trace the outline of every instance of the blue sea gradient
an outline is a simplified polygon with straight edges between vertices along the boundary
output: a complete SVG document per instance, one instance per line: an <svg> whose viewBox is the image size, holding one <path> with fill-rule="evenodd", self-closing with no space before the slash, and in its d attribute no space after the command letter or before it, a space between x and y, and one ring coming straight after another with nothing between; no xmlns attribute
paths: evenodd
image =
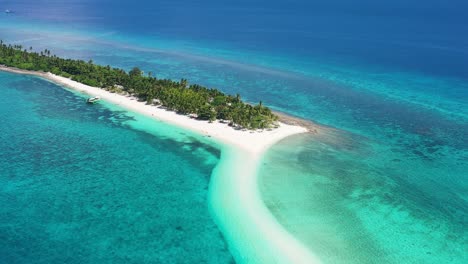
<svg viewBox="0 0 468 264"><path fill-rule="evenodd" d="M249 102L261 101L274 109L325 125L327 133L291 137L273 147L266 155L259 171L259 184L265 203L283 226L306 244L326 263L464 263L468 257L467 213L468 173L468 22L466 1L338 1L122 1L43 1L18 0L0 2L0 9L12 9L14 14L0 14L0 38L7 42L48 49L61 56L84 59L127 69L136 66L161 78L188 78L190 82L215 87L232 94L239 93ZM11 224L11 217L2 217L1 222L3 226ZM201 170L206 177L216 161ZM13 163L9 154L2 162ZM172 147L167 156L179 152ZM191 155L184 157L190 163ZM2 79L15 78L9 75Z"/></svg>

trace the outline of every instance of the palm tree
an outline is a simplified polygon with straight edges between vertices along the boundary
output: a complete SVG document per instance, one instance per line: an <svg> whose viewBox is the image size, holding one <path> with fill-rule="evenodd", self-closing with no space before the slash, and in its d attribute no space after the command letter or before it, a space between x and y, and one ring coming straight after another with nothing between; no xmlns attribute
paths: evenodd
<svg viewBox="0 0 468 264"><path fill-rule="evenodd" d="M240 95L238 92L236 95L236 101L238 104L241 100Z"/></svg>
<svg viewBox="0 0 468 264"><path fill-rule="evenodd" d="M188 86L188 82L187 79L181 79L180 83L181 87L186 88Z"/></svg>
<svg viewBox="0 0 468 264"><path fill-rule="evenodd" d="M197 84L190 85L186 79L182 79L178 82L167 79L157 80L150 71L147 76L143 76L143 72L136 66L129 73L121 69L105 66L95 65L92 60L86 61L60 58L55 55L50 56L51 51L47 49L34 53L32 47L23 50L21 45L6 45L0 39L0 63L8 66L35 70L48 71L89 85L103 87L123 87L124 90L145 100L151 104L153 99L157 99L163 105L170 109L183 113L197 113L201 119L213 120L220 119L229 120L231 125L252 129L268 127L274 124L277 118L261 101L255 106L243 103L239 94L234 96L228 95L214 88L208 88Z"/></svg>

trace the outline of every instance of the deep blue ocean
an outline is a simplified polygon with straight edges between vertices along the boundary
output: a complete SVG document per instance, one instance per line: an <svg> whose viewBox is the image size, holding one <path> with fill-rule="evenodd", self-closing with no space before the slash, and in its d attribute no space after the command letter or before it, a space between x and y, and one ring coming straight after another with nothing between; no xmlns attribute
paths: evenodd
<svg viewBox="0 0 468 264"><path fill-rule="evenodd" d="M160 77L177 79L186 78L191 82L216 87L230 93L239 93L249 102L261 101L274 109L325 125L330 128L326 135L307 135L288 138L269 151L260 170L260 185L265 203L282 224L321 257L325 263L464 263L468 257L468 200L468 34L467 1L316 1L226 1L121 1L101 0L43 1L18 0L0 2L0 8L13 10L12 14L0 14L0 38L7 42L48 49L61 56L80 58L127 69L137 66ZM0 217L0 229L8 239L15 237L8 232L11 222L26 221L33 215L14 215L3 213ZM14 252L15 243L5 243L3 252ZM201 169L200 174L208 175L216 161ZM7 154L0 161L12 164L14 155ZM9 177L3 166L0 170L3 182ZM219 262L231 261L220 253ZM209 218L199 222L212 227ZM2 149L12 143L2 139ZM213 229L208 238L213 239L218 235ZM3 80L20 77L1 75ZM173 147L164 152L179 153ZM156 169L168 163L154 163ZM222 239L217 236L216 240L222 249ZM189 164L192 158L188 155L184 157ZM30 263L27 258L22 263Z"/></svg>

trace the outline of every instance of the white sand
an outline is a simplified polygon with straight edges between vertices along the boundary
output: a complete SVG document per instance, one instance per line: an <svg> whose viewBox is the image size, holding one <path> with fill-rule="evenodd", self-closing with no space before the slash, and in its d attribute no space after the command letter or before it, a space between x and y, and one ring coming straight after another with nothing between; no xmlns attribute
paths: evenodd
<svg viewBox="0 0 468 264"><path fill-rule="evenodd" d="M48 73L42 73L13 69L0 66L0 70L39 76L64 86L87 94L91 96L99 96L104 100L128 109L167 123L172 124L208 136L226 145L234 146L233 150L223 150L222 159L213 173L213 177L210 183L210 205L217 222L227 239L230 249L238 263L319 263L318 259L303 245L279 224L263 203L257 186L257 170L263 153L272 145L282 139L291 135L306 132L306 128L279 123L279 128L268 131L256 132L236 130L226 124L217 122L213 123L198 120L137 101L133 98L109 92L102 89L82 84L63 77Z"/></svg>
<svg viewBox="0 0 468 264"><path fill-rule="evenodd" d="M316 264L321 263L318 257L280 224L265 205L258 188L258 168L263 156L233 148L222 151L221 160L213 172L210 183L209 194L209 203L216 222L229 244L230 250L238 264L271 264L275 263L286 264Z"/></svg>
<svg viewBox="0 0 468 264"><path fill-rule="evenodd" d="M228 144L234 145L252 153L260 154L270 146L276 142L286 137L295 134L307 132L305 128L297 126L293 126L281 123L279 128L269 131L265 130L260 132L244 130L236 130L224 123L216 122L210 123L207 121L196 120L187 116L178 114L152 105L148 105L144 102L140 102L132 98L118 94L109 92L102 89L82 84L64 77L59 76L49 73L42 76L61 85L83 92L92 96L100 96L102 99L128 109L154 118L158 120L197 132L203 135L211 136L212 138Z"/></svg>
<svg viewBox="0 0 468 264"><path fill-rule="evenodd" d="M213 138L226 144L233 145L252 153L260 154L276 142L290 135L307 132L306 128L279 123L279 127L270 131L266 130L261 131L237 130L224 123L216 122L210 123L207 121L196 120L187 116L178 114L153 105L148 105L144 102L140 102L131 97L109 92L100 88L92 87L55 74L22 70L5 67L0 65L0 70L16 73L34 75L39 76L61 85L87 94L90 96L99 96L104 100L120 106L129 110L143 114L158 120L184 128Z"/></svg>

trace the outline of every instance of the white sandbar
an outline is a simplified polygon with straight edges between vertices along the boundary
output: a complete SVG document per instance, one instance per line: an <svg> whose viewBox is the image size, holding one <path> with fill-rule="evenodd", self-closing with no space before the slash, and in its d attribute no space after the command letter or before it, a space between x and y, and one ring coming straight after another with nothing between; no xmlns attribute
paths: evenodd
<svg viewBox="0 0 468 264"><path fill-rule="evenodd" d="M237 130L224 123L202 121L138 101L134 98L110 92L103 89L89 86L55 74L21 70L0 66L0 70L23 74L35 75L61 85L92 96L99 96L104 100L120 106L126 109L146 115L160 121L187 129L209 137L225 145L230 147L223 149L221 160L213 173L209 193L210 207L217 223L225 236L237 263L283 263L287 264L300 263L321 263L318 259L303 245L279 224L263 203L258 189L257 178L257 170L263 153L272 145L282 139L292 135L307 132L307 128L280 123L277 129L259 131Z"/></svg>

